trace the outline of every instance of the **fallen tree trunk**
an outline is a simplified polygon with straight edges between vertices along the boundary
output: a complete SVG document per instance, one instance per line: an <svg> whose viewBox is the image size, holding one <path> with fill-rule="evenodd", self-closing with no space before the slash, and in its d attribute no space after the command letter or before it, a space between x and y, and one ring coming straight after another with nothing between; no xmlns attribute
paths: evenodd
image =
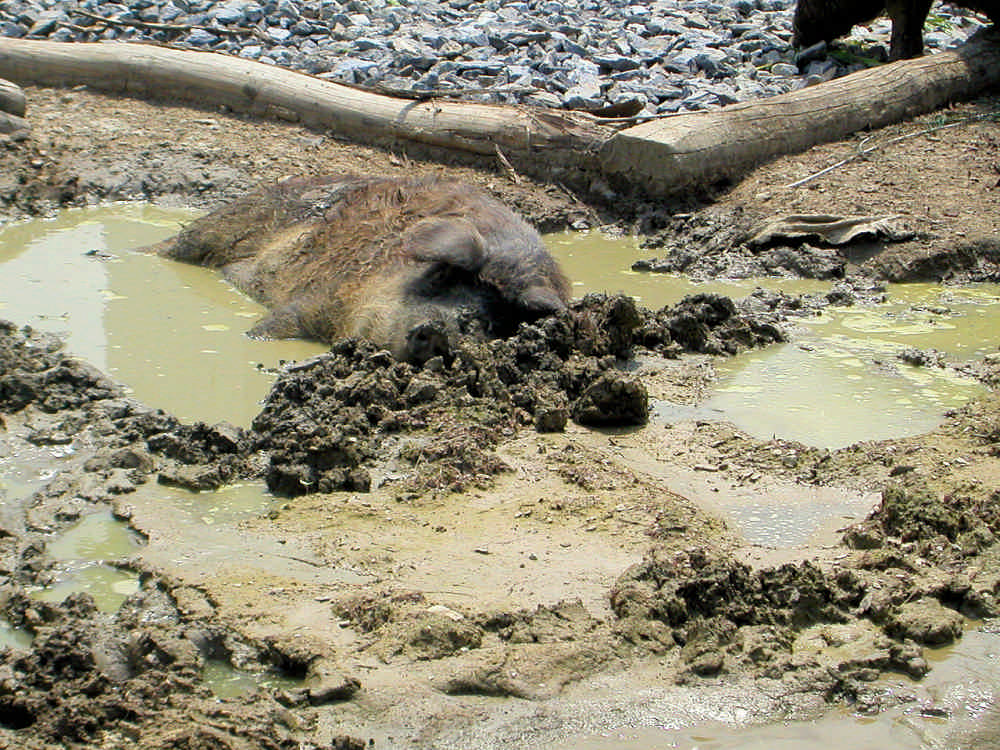
<svg viewBox="0 0 1000 750"><path fill-rule="evenodd" d="M180 100L301 122L306 126L331 130L356 141L383 144L387 141L406 140L495 157L498 148L517 168L534 173L590 165L596 151L614 132L595 123L591 117L569 112L437 100L425 101L404 100L355 89L308 75L228 55L130 43L66 43L0 38L0 74L19 82L54 86L84 84L96 89L162 100Z"/></svg>
<svg viewBox="0 0 1000 750"><path fill-rule="evenodd" d="M949 102L970 98L1000 83L1000 50L995 33L979 34L957 50L887 64L765 100L731 106L719 110L680 115L648 122L616 133L603 148L599 159L602 170L618 184L642 186L647 193L663 195L737 179L759 164L780 155L803 151L816 144L841 139L855 132L880 127L941 108Z"/></svg>
<svg viewBox="0 0 1000 750"><path fill-rule="evenodd" d="M63 43L0 38L0 75L25 83L48 85L87 85L97 89L164 100L174 99L298 121L361 142L410 141L496 157L527 173L579 183L599 171L618 187L663 196L734 180L768 159L935 110L952 101L970 98L1000 83L1000 49L993 35L979 34L959 49L877 67L776 97L717 110L661 118L616 133L588 116L564 111L435 100L405 100L362 91L298 73L231 56L128 43Z"/></svg>

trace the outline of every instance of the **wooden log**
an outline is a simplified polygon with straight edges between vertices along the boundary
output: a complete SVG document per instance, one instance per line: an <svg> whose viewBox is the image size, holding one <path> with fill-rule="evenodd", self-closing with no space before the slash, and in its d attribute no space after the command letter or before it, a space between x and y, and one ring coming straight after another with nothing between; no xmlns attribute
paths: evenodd
<svg viewBox="0 0 1000 750"><path fill-rule="evenodd" d="M4 112L19 117L24 117L26 110L26 99L23 90L15 84L0 77L0 112Z"/></svg>
<svg viewBox="0 0 1000 750"><path fill-rule="evenodd" d="M665 195L737 179L757 165L779 155L803 151L816 144L841 139L857 131L880 127L938 109L950 102L973 97L1000 82L1000 46L994 33L977 35L960 48L864 70L828 82L759 101L730 106L720 110L680 115L652 121L622 131L613 136L600 152L600 166L613 183L641 186L648 194Z"/></svg>
<svg viewBox="0 0 1000 750"><path fill-rule="evenodd" d="M426 101L402 100L344 86L308 75L228 55L130 43L66 43L0 38L0 74L19 82L54 86L83 84L96 89L163 100L179 100L299 121L310 127L331 130L356 141L380 143L401 139L493 156L498 148L520 169L531 173L591 163L598 148L614 132L579 113L436 100Z"/></svg>
<svg viewBox="0 0 1000 750"><path fill-rule="evenodd" d="M127 43L61 43L0 38L0 75L20 82L47 85L79 85L162 100L175 99L294 120L362 142L411 141L492 156L525 173L578 182L601 171L612 184L658 197L736 179L758 164L779 155L802 151L818 143L841 139L858 130L879 127L940 108L948 102L972 97L1000 83L1000 49L993 34L979 34L959 49L877 67L780 96L708 112L692 113L654 120L617 133L587 116L558 110L490 105L437 100L423 101L404 100L350 88L307 75L225 55Z"/></svg>

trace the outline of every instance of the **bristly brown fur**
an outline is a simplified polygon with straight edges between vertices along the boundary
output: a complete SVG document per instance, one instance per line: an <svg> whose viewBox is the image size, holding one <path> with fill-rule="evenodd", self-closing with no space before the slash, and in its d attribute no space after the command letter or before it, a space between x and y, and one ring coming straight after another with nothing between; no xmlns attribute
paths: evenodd
<svg viewBox="0 0 1000 750"><path fill-rule="evenodd" d="M265 187L195 222L156 251L175 259L218 268L240 289L272 309L274 315L258 333L275 337L306 336L326 340L345 335L382 336L387 344L398 348L402 328L420 320L423 314L452 316L459 306L471 304L484 317L499 306L525 319L564 308L569 298L569 283L556 263L544 249L535 230L496 199L466 184L429 178L411 180L339 175L290 178ZM497 321L483 320L485 330L491 330Z"/></svg>

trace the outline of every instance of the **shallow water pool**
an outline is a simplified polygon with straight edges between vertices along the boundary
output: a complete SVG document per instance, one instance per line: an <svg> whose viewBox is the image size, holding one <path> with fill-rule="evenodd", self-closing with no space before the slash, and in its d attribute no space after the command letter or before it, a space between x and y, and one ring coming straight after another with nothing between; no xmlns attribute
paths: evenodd
<svg viewBox="0 0 1000 750"><path fill-rule="evenodd" d="M939 425L945 412L986 391L982 385L947 368L913 366L896 357L906 348L935 349L956 360L972 360L998 350L996 331L1000 331L1000 284L958 289L923 283L918 285L889 285L886 305L826 308L821 316L794 321L793 340L717 361L718 382L707 399L694 409L667 403L654 404L654 421L693 418L730 421L756 437L794 440L817 447L838 448L860 441L920 434ZM675 303L688 294L710 291L741 298L760 286L793 294L828 291L831 283L806 280L759 279L697 283L678 276L630 271L631 263L641 254L633 238L615 239L595 233L548 235L547 242L574 280L574 294L626 292L651 309Z"/></svg>
<svg viewBox="0 0 1000 750"><path fill-rule="evenodd" d="M256 341L242 335L266 310L223 282L218 272L132 251L174 235L195 214L182 209L163 209L139 203L66 210L53 219L23 222L0 229L0 317L66 336L67 349L128 386L135 398L189 421L250 423L272 379L264 370L325 351L324 345L303 341Z"/></svg>

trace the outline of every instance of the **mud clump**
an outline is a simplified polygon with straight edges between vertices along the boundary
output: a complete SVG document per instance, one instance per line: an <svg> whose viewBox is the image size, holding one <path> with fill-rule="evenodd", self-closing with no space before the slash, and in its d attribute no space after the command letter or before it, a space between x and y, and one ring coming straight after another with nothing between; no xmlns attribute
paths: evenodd
<svg viewBox="0 0 1000 750"><path fill-rule="evenodd" d="M653 617L676 629L681 642L685 641L683 626L700 619L723 618L736 626L765 625L800 628L819 622L842 622L847 620L849 610L861 600L860 583L849 574L833 578L809 562L756 571L743 564L727 558L716 557L697 549L661 559L654 548L647 559L626 571L619 579L612 591L612 607L619 617Z"/></svg>
<svg viewBox="0 0 1000 750"><path fill-rule="evenodd" d="M763 316L742 313L730 298L716 294L696 294L685 298L674 307L666 307L652 314L640 334L644 345L658 352L668 354L671 350L708 354L731 355L747 349L785 340L785 336L774 321Z"/></svg>
<svg viewBox="0 0 1000 750"><path fill-rule="evenodd" d="M822 566L809 561L755 570L726 556L695 549L672 553L653 548L643 561L621 574L610 594L621 637L654 654L680 646L681 680L688 674L703 677L744 670L766 677L787 670L809 674L814 687L828 678L817 672L814 654L834 643L839 647L838 680L826 687L830 695L852 696L857 681L865 682L886 671L897 671L919 678L929 670L921 647L944 645L960 637L965 617L980 618L996 616L1000 577L996 536L1000 523L1000 496L996 491L974 494L957 487L939 493L920 479L887 484L881 505L864 521L846 530L843 543L854 550L850 561Z"/></svg>
<svg viewBox="0 0 1000 750"><path fill-rule="evenodd" d="M836 249L803 244L797 247L773 246L762 248L753 247L751 241L759 222L740 207L731 209L705 209L695 214L681 214L671 219L666 226L644 238L643 248L658 253L655 257L644 258L633 264L633 270L660 273L681 273L699 279L722 278L749 278L775 276L822 279L836 279L845 277L846 259Z"/></svg>
<svg viewBox="0 0 1000 750"><path fill-rule="evenodd" d="M810 561L755 571L739 562L698 549L663 556L655 547L643 561L623 573L611 590L611 603L622 637L640 647L658 653L679 645L682 668L677 679L684 681L690 676L711 677L724 672L748 670L761 676L776 676L787 670L815 670L817 663L796 653L795 642L817 627L850 627L865 596L866 581L853 570L826 572ZM897 630L901 643L882 636L881 669L895 669L919 677L928 669L917 647L904 641L908 633ZM871 667L871 653L858 657ZM849 672L858 665L849 663L841 666Z"/></svg>
<svg viewBox="0 0 1000 750"><path fill-rule="evenodd" d="M660 311L643 310L625 296L590 295L563 314L522 325L513 337L488 341L462 339L449 360L436 356L420 368L396 361L387 351L359 339L338 339L329 353L288 367L281 373L249 431L230 425L183 424L173 416L122 397L122 389L91 366L65 355L57 338L4 323L0 331L0 409L12 414L31 405L56 416L51 425L34 430L33 442L71 442L85 434L98 450L87 470L114 482L115 469L128 469L132 484L155 472L160 482L200 491L263 474L272 492L293 496L315 491L366 491L401 474L407 477L402 490L442 489L459 491L471 485L486 486L507 467L493 453L500 440L528 424L543 432L563 430L570 417L582 424L608 427L642 425L648 419L648 395L642 382L619 366L637 345L674 355L681 351L734 351L780 338L780 330L739 312L727 298L702 294ZM104 499L115 492L90 493L67 487L67 493ZM123 449L132 451L130 467L111 455Z"/></svg>
<svg viewBox="0 0 1000 750"><path fill-rule="evenodd" d="M513 337L485 342L466 338L456 345L450 362L438 356L419 369L364 340L340 339L328 353L284 368L252 425L253 447L269 456L265 479L272 492L293 496L315 491L366 491L382 480L373 474L374 466L397 466L411 475L411 489L437 488L459 491L473 484L487 483L506 467L491 454L502 437L527 424L541 431L562 430L569 416L583 425L628 426L644 424L648 418L648 396L643 383L617 366L638 345L673 354L683 351L730 353L783 338L776 325L740 314L730 299L713 295L697 295L657 312L640 309L626 296L589 295L565 313L522 325Z"/></svg>
<svg viewBox="0 0 1000 750"><path fill-rule="evenodd" d="M960 492L937 493L918 480L909 486L899 482L891 483L883 489L881 505L863 522L852 527L845 533L845 542L850 546L861 549L879 548L888 545L916 545L917 552L935 559L947 559L958 553L966 556L975 555L996 543L996 535L1000 530L1000 492L994 492L988 497L981 499L972 498Z"/></svg>
<svg viewBox="0 0 1000 750"><path fill-rule="evenodd" d="M17 747L38 748L71 744L168 748L200 747L237 748L249 745L274 750L298 747L287 728L273 718L280 707L262 694L248 700L246 707L220 705L211 692L199 682L205 656L199 648L196 628L185 628L169 597L153 582L111 615L99 612L88 594L74 594L60 604L38 603L8 585L3 592L2 614L13 624L30 630L35 635L29 649L0 651L0 726ZM204 717L212 712L211 727L205 726Z"/></svg>
<svg viewBox="0 0 1000 750"><path fill-rule="evenodd" d="M919 643L931 646L940 646L950 644L962 634L964 619L959 613L945 607L936 599L926 596L916 601L903 603L893 614L886 626L886 630L889 634L899 638L909 638Z"/></svg>
<svg viewBox="0 0 1000 750"><path fill-rule="evenodd" d="M626 380L609 373L605 373L585 389L572 409L573 420L580 424L590 426L644 424L647 418L648 408L648 398L644 387L637 380Z"/></svg>
<svg viewBox="0 0 1000 750"><path fill-rule="evenodd" d="M0 410L15 413L32 404L49 413L80 407L90 402L111 398L122 394L122 389L92 366L67 355L62 351L62 342L56 337L26 328L22 331L12 323L0 320Z"/></svg>

